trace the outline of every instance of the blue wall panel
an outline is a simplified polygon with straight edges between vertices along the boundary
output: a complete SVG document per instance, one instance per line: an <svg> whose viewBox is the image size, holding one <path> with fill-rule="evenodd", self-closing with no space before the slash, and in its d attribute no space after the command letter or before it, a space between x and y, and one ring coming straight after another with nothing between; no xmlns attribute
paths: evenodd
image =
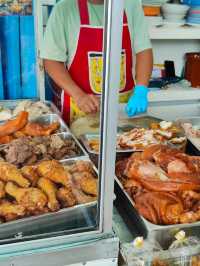
<svg viewBox="0 0 200 266"><path fill-rule="evenodd" d="M2 65L1 50L1 45L0 47L0 100L4 99L4 95L3 80Z"/></svg>
<svg viewBox="0 0 200 266"><path fill-rule="evenodd" d="M20 16L20 40L21 52L21 68L22 90L22 97L25 98L32 98L37 97L37 89L36 68L36 49L35 45L34 28L34 17L32 16Z"/></svg>
<svg viewBox="0 0 200 266"><path fill-rule="evenodd" d="M1 49L2 54L4 87L5 93L5 97L9 99L14 99L23 97L22 96L21 89L20 66L20 54L19 31L19 16L15 15L10 15L12 16L0 16L0 39L1 45L2 51Z"/></svg>

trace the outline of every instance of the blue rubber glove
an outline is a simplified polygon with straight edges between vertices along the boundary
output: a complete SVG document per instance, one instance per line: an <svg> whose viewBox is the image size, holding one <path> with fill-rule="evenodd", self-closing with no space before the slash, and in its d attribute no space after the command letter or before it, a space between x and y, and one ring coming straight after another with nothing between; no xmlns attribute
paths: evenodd
<svg viewBox="0 0 200 266"><path fill-rule="evenodd" d="M134 89L134 92L131 97L130 97L126 106L126 112L129 117L131 117L140 113L142 113L146 112L148 105L148 98L147 98L149 90L148 88L142 85L136 85Z"/></svg>

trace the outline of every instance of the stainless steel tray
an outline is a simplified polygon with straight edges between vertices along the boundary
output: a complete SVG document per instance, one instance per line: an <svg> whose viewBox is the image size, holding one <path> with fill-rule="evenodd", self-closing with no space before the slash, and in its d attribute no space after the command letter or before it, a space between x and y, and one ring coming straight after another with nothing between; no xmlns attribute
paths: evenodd
<svg viewBox="0 0 200 266"><path fill-rule="evenodd" d="M80 227L85 227L84 221L88 219L88 227L93 225L91 219L95 220L96 216L92 217L93 215L97 215L97 202L95 201L90 203L77 205L73 207L60 209L58 212L44 214L36 216L33 216L13 221L0 224L0 244L6 240L13 239L23 239L23 237L31 237L35 235L35 231L44 232L47 234L53 229L52 233L56 233L55 227L62 224L62 228L65 224L71 231L72 229L76 230L81 228L73 228L76 223L80 223ZM88 156L82 156L84 157L77 158L62 162L63 165L68 165L80 160L86 161L90 161ZM95 172L98 173L94 165L93 165ZM44 229L49 228L46 230Z"/></svg>
<svg viewBox="0 0 200 266"><path fill-rule="evenodd" d="M39 99L35 98L33 99L25 99L9 100L0 100L0 106L2 106L9 109L13 110L21 101L28 100L34 102L40 101ZM53 114L54 113L55 113L59 115L61 114L57 107L52 103L54 102L48 101L41 101L44 103L49 107Z"/></svg>
<svg viewBox="0 0 200 266"><path fill-rule="evenodd" d="M156 225L150 222L140 215L133 205L135 205L133 200L132 199L124 189L121 183L117 177L115 179L115 193L117 197L118 205L122 204L124 209L127 213L132 223L132 226L135 227L135 228L139 235L143 235L145 237L152 237L159 242L162 247L167 247L168 244L171 243L175 233L176 233L180 230L184 230L186 233L186 235L191 235L191 232L198 231L200 230L200 221L194 223L188 224L166 225Z"/></svg>
<svg viewBox="0 0 200 266"><path fill-rule="evenodd" d="M31 120L31 122L35 122L43 124L51 124L55 122L59 122L60 124L60 128L57 133L60 132L70 132L68 127L60 116L56 114L45 114L47 115L43 115L33 120Z"/></svg>
<svg viewBox="0 0 200 266"><path fill-rule="evenodd" d="M182 123L186 123L188 122L192 124L192 126L200 126L200 117L190 117L188 118L178 119L177 122L178 123L181 125ZM199 138L197 137L189 136L187 133L186 135L187 139L194 145L196 149L200 152L200 136Z"/></svg>
<svg viewBox="0 0 200 266"><path fill-rule="evenodd" d="M97 134L84 134L86 135L81 135L80 138L81 141L85 147L88 153L97 155L99 154L98 152L93 150L90 146L88 142L89 141L92 139L98 139L99 137L99 135ZM117 148L116 151L118 153L131 153L135 151L134 149L121 149Z"/></svg>

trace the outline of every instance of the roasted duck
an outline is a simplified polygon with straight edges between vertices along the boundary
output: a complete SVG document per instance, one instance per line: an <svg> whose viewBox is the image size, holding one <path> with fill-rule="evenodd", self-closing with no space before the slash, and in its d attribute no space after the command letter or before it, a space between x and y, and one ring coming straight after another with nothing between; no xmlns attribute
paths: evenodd
<svg viewBox="0 0 200 266"><path fill-rule="evenodd" d="M153 223L158 224L166 224L189 223L200 220L200 206L199 202L200 198L200 158L198 157L187 155L179 150L170 148L168 146L160 145L151 145L144 150L143 152L134 154L130 158L120 161L116 165L116 174L128 193L134 200L136 209L138 210L140 214Z"/></svg>

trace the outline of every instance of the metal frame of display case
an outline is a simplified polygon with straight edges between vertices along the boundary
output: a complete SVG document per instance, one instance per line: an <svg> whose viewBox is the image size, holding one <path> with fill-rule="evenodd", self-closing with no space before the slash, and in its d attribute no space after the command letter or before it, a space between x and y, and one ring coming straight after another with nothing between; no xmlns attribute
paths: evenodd
<svg viewBox="0 0 200 266"><path fill-rule="evenodd" d="M101 108L102 112L101 121L101 153L99 161L100 167L100 178L101 182L100 187L100 198L99 229L98 231L89 233L91 236L96 234L109 233L112 231L112 213L113 199L114 197L112 192L114 187L114 179L113 177L115 165L115 150L116 138L112 137L116 135L118 108L118 93L114 88L118 87L120 74L120 61L122 37L123 11L124 0L105 0L105 12L104 16L105 24L104 51L104 82L103 87L105 88L102 94ZM41 99L45 98L44 91L44 70L41 63L40 57L40 48L43 36L42 17L42 1L36 1L35 8L35 20L37 39L38 72L39 97ZM80 233L79 237L84 236L84 234L88 235L88 233ZM116 109L112 107L116 105Z"/></svg>
<svg viewBox="0 0 200 266"><path fill-rule="evenodd" d="M118 108L118 94L115 88L119 86L121 46L122 40L123 8L123 0L105 0L105 27L104 50L104 78L103 87L105 88L102 94L101 108L102 112L101 119L101 152L99 160L100 171L99 172L100 187L99 208L99 225L98 230L89 232L77 233L70 235L64 235L54 236L47 238L24 241L22 239L17 243L1 245L0 252L0 265L13 265L17 266L28 265L37 265L33 262L37 259L37 255L42 257L40 264L44 265L60 265L58 261L54 264L46 261L45 254L54 252L58 253L67 248L65 252L66 265L83 261L83 258L90 260L94 259L103 258L117 258L118 250L118 238L115 237L112 231L112 216L114 193L114 179L116 135ZM39 58L43 32L42 17L42 1L34 1L34 7L35 21L37 40L37 72L39 92L39 99L45 99L44 88L44 71L41 62ZM70 247L75 249L77 255L77 250L81 250L81 245L85 256L79 254L74 257L70 255ZM98 248L98 245L107 246L109 242L111 248ZM113 265L117 265L115 259L113 259ZM33 261L25 265L25 261ZM93 245L96 253L91 250ZM84 252L84 247L88 249ZM15 258L14 263L12 258ZM42 250L44 251L41 256ZM66 257L67 253L69 257Z"/></svg>

